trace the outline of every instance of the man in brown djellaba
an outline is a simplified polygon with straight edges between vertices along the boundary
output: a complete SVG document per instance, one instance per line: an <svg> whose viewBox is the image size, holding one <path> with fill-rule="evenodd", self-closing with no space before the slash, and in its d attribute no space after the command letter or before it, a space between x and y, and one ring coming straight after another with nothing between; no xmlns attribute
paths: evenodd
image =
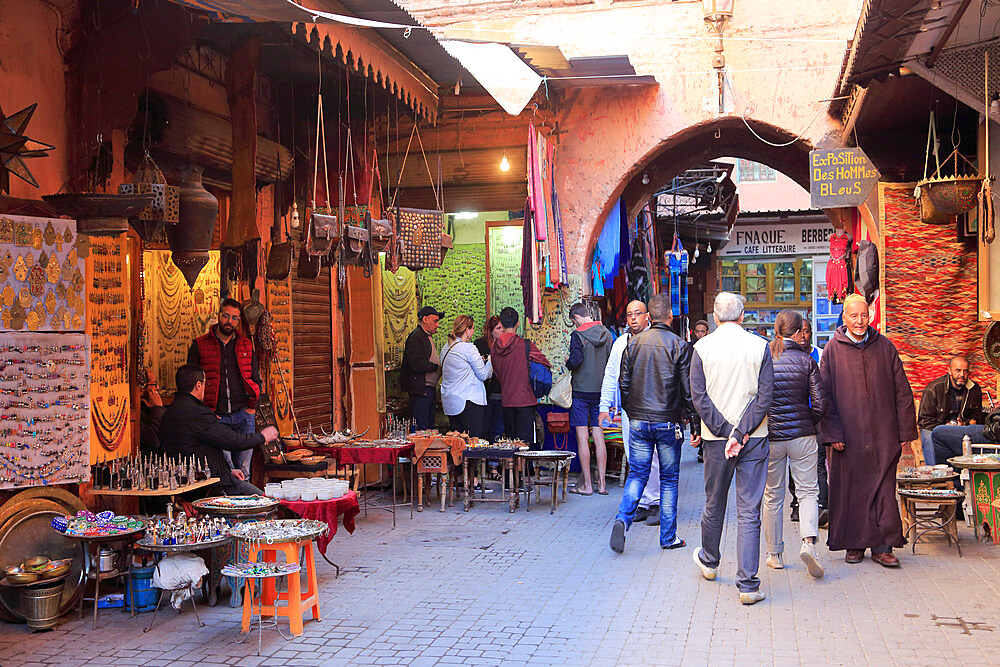
<svg viewBox="0 0 1000 667"><path fill-rule="evenodd" d="M895 477L902 446L918 437L912 391L896 349L892 342L869 325L869 306L861 295L849 295L844 303L843 323L823 352L820 371L831 404L820 426L821 442L832 447L827 456L830 465L829 492L830 516L828 546L831 551L846 549L845 562L852 564L861 563L866 548L871 550L872 560L885 567L899 567L899 560L891 551L906 544L895 496Z"/></svg>

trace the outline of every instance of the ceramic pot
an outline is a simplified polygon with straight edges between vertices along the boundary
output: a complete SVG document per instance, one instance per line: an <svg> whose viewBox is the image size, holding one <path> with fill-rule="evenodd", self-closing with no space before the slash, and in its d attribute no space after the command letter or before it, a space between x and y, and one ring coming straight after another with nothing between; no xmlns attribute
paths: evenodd
<svg viewBox="0 0 1000 667"><path fill-rule="evenodd" d="M192 289L199 274L208 261L212 238L218 214L219 204L217 198L205 189L202 183L202 167L192 164L187 164L178 171L179 205L179 222L175 225L167 225L167 233L172 261L182 273Z"/></svg>

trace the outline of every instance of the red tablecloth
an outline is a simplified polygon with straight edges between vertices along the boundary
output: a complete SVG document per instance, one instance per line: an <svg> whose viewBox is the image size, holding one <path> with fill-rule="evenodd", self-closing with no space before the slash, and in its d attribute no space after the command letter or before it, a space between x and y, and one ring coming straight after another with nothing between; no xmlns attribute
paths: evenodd
<svg viewBox="0 0 1000 667"><path fill-rule="evenodd" d="M348 491L343 497L325 501L296 501L280 500L281 504L304 519L312 519L322 521L330 527L330 531L326 534L317 538L317 545L321 553L325 555L327 547L337 531L338 517L343 516L343 526L352 534L355 529L354 519L360 512L356 491Z"/></svg>
<svg viewBox="0 0 1000 667"><path fill-rule="evenodd" d="M353 446L352 445L323 447L312 445L308 448L318 452L321 452L334 458L338 465L365 464L397 464L399 457L407 457L412 455L414 446L410 444L397 447Z"/></svg>

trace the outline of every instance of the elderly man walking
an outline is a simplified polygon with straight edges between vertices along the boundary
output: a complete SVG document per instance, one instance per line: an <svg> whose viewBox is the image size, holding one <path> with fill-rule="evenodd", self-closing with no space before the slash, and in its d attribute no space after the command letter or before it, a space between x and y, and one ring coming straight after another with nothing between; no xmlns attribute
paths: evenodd
<svg viewBox="0 0 1000 667"><path fill-rule="evenodd" d="M846 549L845 562L852 564L861 563L866 548L870 548L873 561L885 567L898 567L899 561L891 549L905 544L895 492L895 477L902 446L918 437L912 391L896 349L892 342L869 325L869 311L865 298L852 294L844 300L843 323L824 350L820 366L821 379L831 404L820 426L820 441L833 449L828 458L830 465L830 522L828 544L830 551Z"/></svg>
<svg viewBox="0 0 1000 667"><path fill-rule="evenodd" d="M693 558L705 579L715 580L721 559L720 544L730 486L735 476L737 520L737 585L741 603L749 605L764 600L757 575L760 552L760 508L766 482L769 453L767 414L773 396L773 368L772 357L766 340L748 332L741 325L744 315L744 297L732 293L722 292L717 295L714 305L715 331L696 342L691 363L691 388L694 406L702 420L701 431L704 443L706 502L702 517L702 546L694 550Z"/></svg>
<svg viewBox="0 0 1000 667"><path fill-rule="evenodd" d="M650 475L650 462L655 455L659 460L659 480L660 546L665 549L677 549L687 545L676 534L676 511L681 444L683 440L682 425L685 418L693 414L689 381L690 346L669 328L672 319L670 298L662 293L651 298L649 303L650 329L632 336L622 358L619 385L623 405L630 418L630 469L610 539L611 549L619 553L624 550L625 532L632 522L642 493ZM692 418L691 428L693 445L698 443L699 426Z"/></svg>
<svg viewBox="0 0 1000 667"><path fill-rule="evenodd" d="M641 301L636 300L629 303L626 308L627 331L614 341L605 370L601 390L599 424L610 422L612 408L617 407L620 413L622 436L626 461L629 457L630 435L628 416L622 406L619 388L619 380L622 356L632 336L650 328L650 320L646 305ZM644 521L651 526L660 524L659 499L660 480L658 457L654 456L651 460L649 478L640 498L633 521Z"/></svg>

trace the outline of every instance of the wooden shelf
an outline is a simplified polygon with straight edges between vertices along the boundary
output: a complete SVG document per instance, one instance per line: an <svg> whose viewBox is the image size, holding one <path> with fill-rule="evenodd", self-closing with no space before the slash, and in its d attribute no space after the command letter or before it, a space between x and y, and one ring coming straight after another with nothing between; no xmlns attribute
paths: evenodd
<svg viewBox="0 0 1000 667"><path fill-rule="evenodd" d="M212 477L205 480L174 489L165 488L163 489L138 491L133 490L92 489L88 491L92 495L117 496L154 497L164 497L180 495L187 492L206 487L219 482L220 478Z"/></svg>

